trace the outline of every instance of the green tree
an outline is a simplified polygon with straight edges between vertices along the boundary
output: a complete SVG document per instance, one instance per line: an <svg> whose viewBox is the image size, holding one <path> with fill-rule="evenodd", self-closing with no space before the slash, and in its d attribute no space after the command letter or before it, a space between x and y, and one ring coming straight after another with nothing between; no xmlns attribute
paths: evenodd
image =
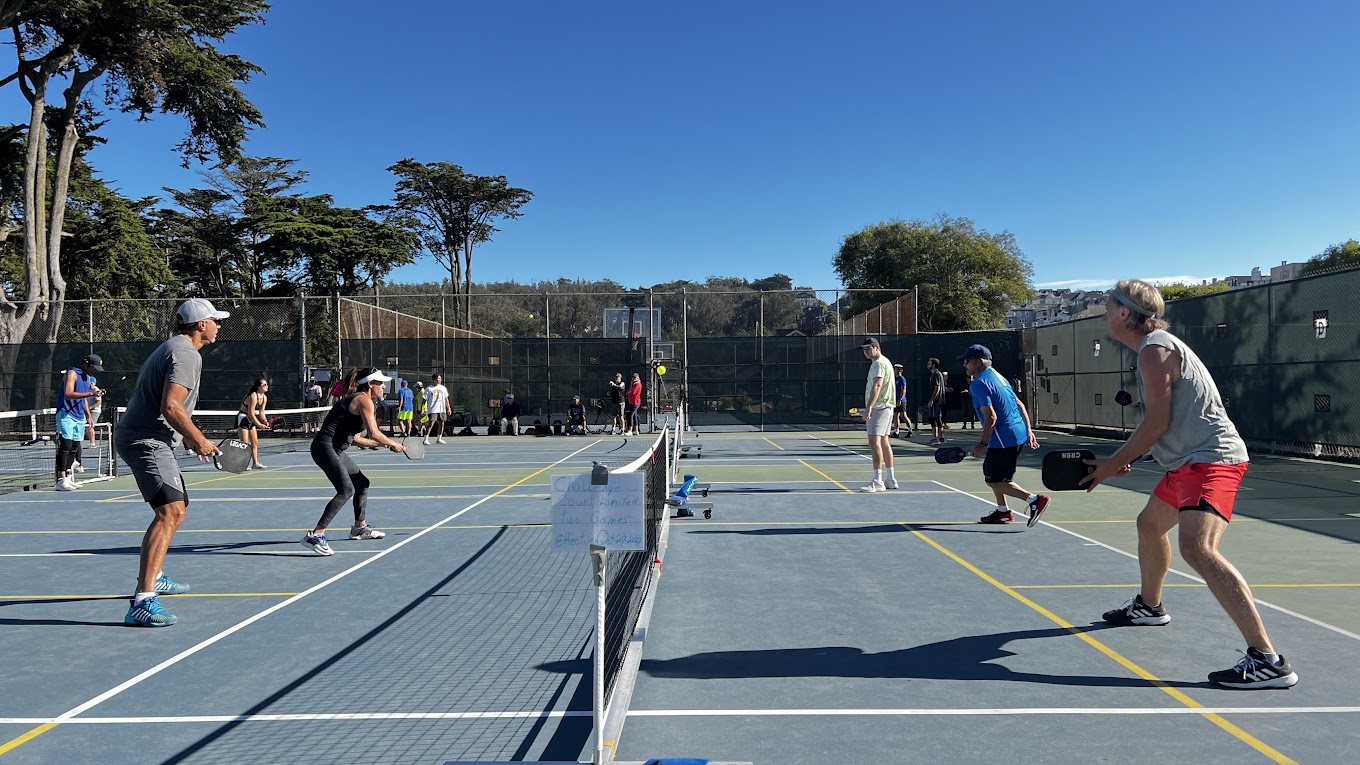
<svg viewBox="0 0 1360 765"><path fill-rule="evenodd" d="M268 5L262 0L8 0L0 5L0 19L11 31L15 56L14 71L0 79L0 87L15 83L31 109L24 134L25 152L22 210L23 294L0 294L0 344L22 342L38 313L48 313L46 341L56 340L67 288L60 261L72 166L80 143L82 111L88 109L87 89L102 79L104 103L144 119L156 112L181 114L188 122L188 135L176 146L185 158L206 159L211 152L227 159L235 155L248 127L261 124L260 114L237 87L260 69L236 55L222 52L214 45L243 24L260 22Z"/></svg>
<svg viewBox="0 0 1360 765"><path fill-rule="evenodd" d="M972 220L942 215L931 221L891 221L873 225L847 236L832 262L838 275L849 289L890 289L902 295L917 287L919 328L930 331L946 331L1003 327L1007 306L1027 300L1031 293L1032 267L1009 231L993 234L976 228ZM848 315L865 311L896 296L889 293L859 293L850 300Z"/></svg>
<svg viewBox="0 0 1360 765"><path fill-rule="evenodd" d="M1353 238L1345 242L1329 246L1320 254L1309 259L1301 269L1299 275L1304 276L1340 268L1360 266L1360 243Z"/></svg>
<svg viewBox="0 0 1360 765"><path fill-rule="evenodd" d="M289 276L294 282L305 285L313 292L335 295L354 295L379 283L396 266L412 262L419 246L418 238L412 231L371 218L365 210L337 207L329 194L309 197L299 196L276 198L273 203L277 207L265 217L260 230L266 236L256 248L264 257L290 263Z"/></svg>
<svg viewBox="0 0 1360 765"><path fill-rule="evenodd" d="M243 261L240 268L243 295L252 296L261 294L270 286L269 281L282 277L289 267L287 262L266 258L259 246L265 235L263 229L279 207L273 202L307 181L308 172L291 169L296 160L271 157L259 158L241 156L229 163L222 163L202 175L211 188L225 196L226 209L236 220L242 246L240 250Z"/></svg>
<svg viewBox="0 0 1360 765"><path fill-rule="evenodd" d="M1225 281L1218 281L1213 283L1194 285L1188 285L1181 283L1157 286L1164 300L1168 301L1186 298L1196 297L1228 291L1230 285Z"/></svg>
<svg viewBox="0 0 1360 765"><path fill-rule="evenodd" d="M150 215L152 235L189 295L212 297L237 297L245 294L244 284L251 278L244 270L245 255L239 220L231 213L229 196L213 189L192 189L185 191L165 188L178 207L157 209Z"/></svg>
<svg viewBox="0 0 1360 765"><path fill-rule="evenodd" d="M459 313L457 295L471 293L473 249L478 245L491 240L497 220L520 218L520 209L533 198L532 191L509 186L505 176L480 176L467 173L458 165L444 162L422 163L407 157L387 169L397 177L394 193L394 204L374 207L390 222L417 232L424 247L450 273L450 281L455 287L455 314ZM462 301L463 327L471 326L471 302Z"/></svg>

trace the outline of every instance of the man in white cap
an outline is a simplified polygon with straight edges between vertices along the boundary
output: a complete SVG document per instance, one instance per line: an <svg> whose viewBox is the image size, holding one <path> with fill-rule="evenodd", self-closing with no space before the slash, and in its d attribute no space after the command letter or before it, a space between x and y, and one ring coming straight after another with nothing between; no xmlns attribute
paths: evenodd
<svg viewBox="0 0 1360 765"><path fill-rule="evenodd" d="M124 623L132 626L157 627L173 625L178 619L164 610L156 597L161 594L180 594L188 591L190 586L170 580L161 569L173 535L185 519L189 497L175 457L175 446L181 441L204 462L220 451L195 425L191 418L200 393L201 348L216 341L222 320L230 317L228 312L216 310L208 300L197 298L186 301L177 309L177 334L159 346L144 362L126 408L113 435L118 454L130 468L143 497L153 509L155 515L142 540L137 587Z"/></svg>

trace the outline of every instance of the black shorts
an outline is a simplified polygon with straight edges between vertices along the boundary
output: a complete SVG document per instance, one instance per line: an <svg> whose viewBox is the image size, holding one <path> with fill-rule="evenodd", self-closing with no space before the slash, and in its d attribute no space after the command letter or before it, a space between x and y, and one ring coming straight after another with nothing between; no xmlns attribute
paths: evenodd
<svg viewBox="0 0 1360 765"><path fill-rule="evenodd" d="M249 430L257 428L254 422L248 414L243 412L238 412L236 426L238 429Z"/></svg>
<svg viewBox="0 0 1360 765"><path fill-rule="evenodd" d="M986 452L983 465L984 479L987 483L1006 483L1014 479L1018 457L1023 448L1022 444L1011 447L989 447Z"/></svg>
<svg viewBox="0 0 1360 765"><path fill-rule="evenodd" d="M907 410L906 404L900 403L895 405L893 410L895 414L906 414Z"/></svg>

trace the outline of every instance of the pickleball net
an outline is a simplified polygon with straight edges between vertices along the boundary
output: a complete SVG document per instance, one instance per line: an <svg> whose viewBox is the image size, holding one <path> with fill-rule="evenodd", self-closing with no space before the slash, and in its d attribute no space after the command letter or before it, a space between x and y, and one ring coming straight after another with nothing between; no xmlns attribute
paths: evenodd
<svg viewBox="0 0 1360 765"><path fill-rule="evenodd" d="M18 491L54 489L57 436L56 408L0 412L0 494ZM73 470L73 477L79 484L111 479L116 469L110 457L110 423L100 422L88 427L80 455L79 470ZM92 432L95 442L89 441Z"/></svg>
<svg viewBox="0 0 1360 765"><path fill-rule="evenodd" d="M665 500L667 496L670 455L670 430L665 428L639 458L621 467L610 470L612 475L641 472L644 476L646 550L637 551L617 551L608 553L606 561L605 597L604 666L606 705L612 695L623 666L631 638L635 631L653 579L653 567L657 558L662 527L666 513Z"/></svg>

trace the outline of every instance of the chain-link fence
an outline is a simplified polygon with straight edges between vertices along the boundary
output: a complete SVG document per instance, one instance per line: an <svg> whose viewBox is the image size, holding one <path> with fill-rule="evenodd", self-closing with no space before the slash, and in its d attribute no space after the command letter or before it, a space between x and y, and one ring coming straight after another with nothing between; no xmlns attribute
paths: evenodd
<svg viewBox="0 0 1360 765"><path fill-rule="evenodd" d="M1253 449L1315 456L1360 457L1360 409L1355 393L1360 374L1360 309L1354 297L1360 289L1360 269L1170 302L1165 313L1171 332L1184 339L1213 375L1234 424ZM1121 407L1113 399L1119 390L1129 391L1136 400L1135 352L1109 339L1101 317L1036 328L1033 371L1038 390L1034 400L1035 419L1048 426L1126 432L1137 426L1142 416L1135 406Z"/></svg>

